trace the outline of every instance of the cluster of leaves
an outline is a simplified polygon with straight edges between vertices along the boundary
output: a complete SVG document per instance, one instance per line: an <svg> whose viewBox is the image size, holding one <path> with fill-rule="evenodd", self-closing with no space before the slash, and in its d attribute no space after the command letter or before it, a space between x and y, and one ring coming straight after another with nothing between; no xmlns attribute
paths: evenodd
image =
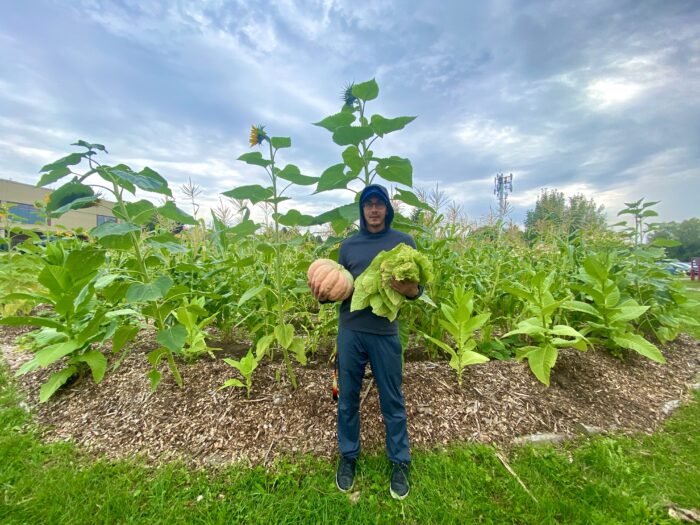
<svg viewBox="0 0 700 525"><path fill-rule="evenodd" d="M404 243L400 243L391 250L380 252L363 273L359 275L355 282L355 290L352 297L351 306L351 311L361 310L370 307L375 315L386 317L391 321L395 320L402 305L405 301L405 297L391 287L392 280L401 281L405 280L425 284L432 280L432 264L426 256Z"/></svg>

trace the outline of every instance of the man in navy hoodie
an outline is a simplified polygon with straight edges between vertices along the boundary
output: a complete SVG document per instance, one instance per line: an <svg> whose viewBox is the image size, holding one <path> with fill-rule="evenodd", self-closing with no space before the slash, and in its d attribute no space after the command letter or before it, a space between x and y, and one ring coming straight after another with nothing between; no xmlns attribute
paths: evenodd
<svg viewBox="0 0 700 525"><path fill-rule="evenodd" d="M336 475L336 486L343 492L351 490L354 485L356 460L360 452L360 423L359 416L360 392L366 364L370 363L379 394L381 409L385 425L387 454L393 465L390 487L392 498L404 499L409 493L408 471L411 459L409 449L406 412L402 390L402 348L398 333L398 321L391 322L386 318L375 315L370 307L356 312L350 312L351 298L347 298L340 307L338 340L338 377L339 395L337 420L338 440L341 457ZM339 262L356 278L365 270L380 251L389 251L401 242L416 248L413 238L409 235L391 228L394 212L387 190L382 185L369 185L362 191L359 202L360 210L360 231L342 241L339 253ZM417 299L424 289L416 282L392 281L391 286L409 299ZM322 303L328 299L318 288L312 288L313 295Z"/></svg>

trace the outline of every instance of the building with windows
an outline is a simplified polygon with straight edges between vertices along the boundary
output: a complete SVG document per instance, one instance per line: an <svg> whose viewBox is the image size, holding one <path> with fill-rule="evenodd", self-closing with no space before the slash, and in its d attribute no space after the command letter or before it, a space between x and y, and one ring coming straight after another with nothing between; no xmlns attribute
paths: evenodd
<svg viewBox="0 0 700 525"><path fill-rule="evenodd" d="M45 202L52 190L6 179L0 179L0 205L9 211L7 219L0 220L0 237L5 237L5 225L29 228L38 233L43 233L67 229L72 230L80 228L87 231L98 225L109 221L116 222L117 220L111 211L115 203L103 200L99 200L96 206L70 211L58 218L47 218L41 209L34 204Z"/></svg>

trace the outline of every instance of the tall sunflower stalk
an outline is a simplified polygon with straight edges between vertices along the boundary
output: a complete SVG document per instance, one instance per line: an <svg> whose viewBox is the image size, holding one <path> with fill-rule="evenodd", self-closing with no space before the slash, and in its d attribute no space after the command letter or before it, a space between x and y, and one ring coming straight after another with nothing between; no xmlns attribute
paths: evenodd
<svg viewBox="0 0 700 525"><path fill-rule="evenodd" d="M293 388L297 388L297 381L290 358L291 352L301 364L306 364L304 339L296 336L293 326L285 320L286 307L284 298L287 294L283 288L283 273L282 246L279 226L309 226L314 217L301 214L298 210L292 209L285 214L280 213L279 203L285 199L282 194L293 185L314 185L319 178L302 175L298 167L292 164L286 165L282 170L276 166L276 159L279 149L291 147L291 139L287 137L270 137L262 125L252 125L248 142L251 147L259 147L267 143L270 158L264 158L260 150L241 155L238 159L252 165L263 167L270 181L270 186L253 185L241 186L224 193L227 197L250 200L254 204L262 203L268 205L272 208L274 248L274 287L270 290L276 298L276 309L273 333L264 334L256 343L256 356L258 360L266 353L273 357L274 341L281 348L286 371ZM284 185L283 180L289 184Z"/></svg>

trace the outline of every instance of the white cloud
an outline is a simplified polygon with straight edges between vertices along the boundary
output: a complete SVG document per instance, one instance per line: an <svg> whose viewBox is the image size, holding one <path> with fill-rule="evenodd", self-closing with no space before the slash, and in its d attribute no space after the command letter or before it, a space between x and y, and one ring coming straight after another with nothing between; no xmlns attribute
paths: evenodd
<svg viewBox="0 0 700 525"><path fill-rule="evenodd" d="M502 124L494 120L474 115L467 117L465 122L457 126L454 136L476 156L492 156L503 166L509 166L514 168L541 158L553 150L552 141L548 135L539 135L523 133L513 124Z"/></svg>

